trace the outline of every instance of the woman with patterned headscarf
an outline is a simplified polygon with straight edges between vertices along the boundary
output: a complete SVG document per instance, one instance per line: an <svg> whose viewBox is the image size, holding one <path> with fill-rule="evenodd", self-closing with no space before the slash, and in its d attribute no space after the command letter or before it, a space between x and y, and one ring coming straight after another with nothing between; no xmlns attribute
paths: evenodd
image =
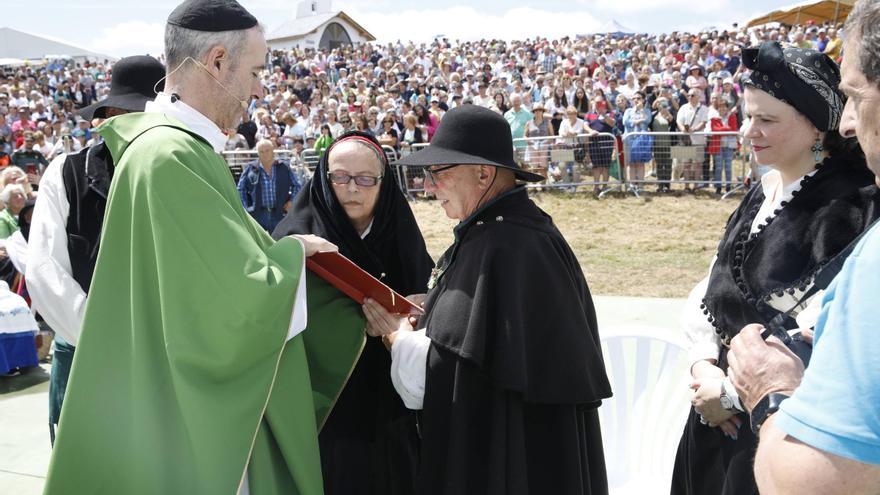
<svg viewBox="0 0 880 495"><path fill-rule="evenodd" d="M727 356L730 339L749 323L768 325L775 317L794 337L807 357L810 349L802 335L812 335L822 291L805 301L800 300L814 286L816 273L863 231L878 215L877 190L858 143L837 133L846 98L838 89L840 74L836 63L819 51L782 47L776 42L766 42L758 48L743 49L743 64L752 71L743 79L745 108L752 121L743 133L752 141L756 162L772 168L747 195L727 223L708 277L693 289L683 314L684 331L690 343L693 404L678 450L671 489L672 494L727 495L752 495L758 493L752 468L758 439L727 375Z"/></svg>

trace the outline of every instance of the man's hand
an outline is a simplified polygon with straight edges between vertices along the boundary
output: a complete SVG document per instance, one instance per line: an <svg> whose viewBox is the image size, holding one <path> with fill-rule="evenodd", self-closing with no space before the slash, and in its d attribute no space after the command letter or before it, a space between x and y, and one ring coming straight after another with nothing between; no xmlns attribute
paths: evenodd
<svg viewBox="0 0 880 495"><path fill-rule="evenodd" d="M413 328L407 317L403 317L389 313L381 304L371 299L365 299L364 303L362 307L368 323L366 331L369 336L377 337L391 334L397 331L402 327L406 327Z"/></svg>
<svg viewBox="0 0 880 495"><path fill-rule="evenodd" d="M780 341L774 337L768 338L766 342L761 338L761 333L764 329L762 325L753 324L744 327L731 343L731 349L727 357L729 365L728 375L737 391L742 405L750 412L765 395L774 392L781 392L791 394L799 385L804 373L804 363Z"/></svg>
<svg viewBox="0 0 880 495"><path fill-rule="evenodd" d="M304 247L306 257L312 256L314 254L320 252L338 252L338 247L325 239L314 235L308 234L303 235L299 234L290 236L300 240Z"/></svg>
<svg viewBox="0 0 880 495"><path fill-rule="evenodd" d="M283 206L283 211L287 212L292 205L292 201L290 200L288 200Z"/></svg>

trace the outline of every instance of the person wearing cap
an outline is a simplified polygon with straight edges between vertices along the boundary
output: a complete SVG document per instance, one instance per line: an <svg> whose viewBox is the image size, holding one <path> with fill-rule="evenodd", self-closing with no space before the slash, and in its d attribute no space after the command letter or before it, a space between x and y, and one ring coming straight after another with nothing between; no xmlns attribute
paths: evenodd
<svg viewBox="0 0 880 495"><path fill-rule="evenodd" d="M745 108L753 119L743 133L751 140L756 162L774 169L763 176L757 187L752 188L729 219L707 278L693 289L683 312L685 335L690 344L693 405L678 448L671 489L672 494L724 493L734 495L758 493L752 468L757 442L756 427L745 412L755 404L741 402L728 374L730 341L748 324L768 326L774 319L793 336L792 348L804 349L807 362L810 349L803 336L811 337L822 303L822 295L806 293L816 284L816 274L880 215L880 196L873 185L874 177L865 164L865 155L854 138L841 136L839 129L846 99L839 90L840 74L837 65L825 55L812 50L784 48L777 42L766 42L758 47L743 50L743 63L751 72L743 77Z"/></svg>
<svg viewBox="0 0 880 495"><path fill-rule="evenodd" d="M754 423L760 424L760 441L755 459L755 475L760 493L794 493L806 495L836 495L875 494L880 484L880 420L876 406L880 401L880 367L875 366L880 344L876 336L876 323L880 317L876 300L880 284L880 227L875 224L854 247L852 252L826 292L813 338L814 347L808 368L775 337L761 339L762 326L754 325L745 328L733 339L729 356L731 380ZM878 138L880 107L880 1L862 0L857 2L847 21L840 89L850 97L841 116L840 134L858 138L876 182L880 185L880 142Z"/></svg>
<svg viewBox="0 0 880 495"><path fill-rule="evenodd" d="M37 185L42 174L48 164L46 158L36 146L36 141L34 137L34 132L30 131L23 132L23 142L21 147L10 155L10 164L18 167L30 175L32 184Z"/></svg>
<svg viewBox="0 0 880 495"><path fill-rule="evenodd" d="M428 148L403 158L398 164L424 168L426 192L434 195L448 217L460 221L454 230L455 243L440 258L429 279L423 314L413 326L408 319L399 320L374 303L364 304L368 322L384 334L392 356L391 380L409 409L420 410L421 454L416 493L423 495L474 493L493 495L507 494L515 486L517 493L605 494L608 490L597 407L612 394L603 363L594 307L578 261L549 216L534 204L519 181L538 182L544 177L521 169L514 160L511 133L504 118L491 110L470 104L449 111Z"/></svg>
<svg viewBox="0 0 880 495"><path fill-rule="evenodd" d="M479 106L487 108L491 107L495 104L494 99L491 95L488 94L488 85L485 81L481 80L477 85L478 90L478 94L472 98L473 104Z"/></svg>
<svg viewBox="0 0 880 495"><path fill-rule="evenodd" d="M322 484L317 432L354 365L364 339L360 308L327 283L305 277L305 257L337 248L315 236L287 237L275 242L244 209L221 152L227 139L221 130L235 127L251 96L262 97L261 72L266 65L267 45L257 20L234 0L186 0L170 13L165 30L165 87L142 112L116 116L98 127L115 165L94 273L91 277L82 328L44 491L48 495L75 492L99 494L210 493L320 493Z"/></svg>

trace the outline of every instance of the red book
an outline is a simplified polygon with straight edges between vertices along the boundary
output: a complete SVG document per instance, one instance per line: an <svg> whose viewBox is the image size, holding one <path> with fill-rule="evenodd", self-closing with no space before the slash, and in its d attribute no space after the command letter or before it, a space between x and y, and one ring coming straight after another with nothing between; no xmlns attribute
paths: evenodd
<svg viewBox="0 0 880 495"><path fill-rule="evenodd" d="M422 309L359 267L349 259L337 252L324 252L315 254L306 258L306 267L360 304L367 298L375 300L391 313L401 315L420 315L424 313Z"/></svg>

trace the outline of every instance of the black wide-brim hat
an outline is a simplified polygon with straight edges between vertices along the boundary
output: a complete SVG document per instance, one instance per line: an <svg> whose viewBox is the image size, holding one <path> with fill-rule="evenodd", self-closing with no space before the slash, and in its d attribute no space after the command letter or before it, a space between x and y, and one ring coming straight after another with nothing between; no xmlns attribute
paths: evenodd
<svg viewBox="0 0 880 495"><path fill-rule="evenodd" d="M135 112L143 111L147 102L155 98L156 92L164 90L164 81L160 82L165 76L165 68L158 60L150 56L131 56L119 60L112 67L111 87L108 97L87 107L80 109L78 113L86 120L90 120L94 117L104 118L107 107L112 107Z"/></svg>
<svg viewBox="0 0 880 495"><path fill-rule="evenodd" d="M520 167L514 159L512 138L510 126L501 115L489 109L471 104L466 104L448 111L442 119L429 146L399 160L397 164L407 166L423 166L463 164L474 165L488 165L512 170L518 179L530 182L537 182L545 180L543 176L526 171Z"/></svg>

